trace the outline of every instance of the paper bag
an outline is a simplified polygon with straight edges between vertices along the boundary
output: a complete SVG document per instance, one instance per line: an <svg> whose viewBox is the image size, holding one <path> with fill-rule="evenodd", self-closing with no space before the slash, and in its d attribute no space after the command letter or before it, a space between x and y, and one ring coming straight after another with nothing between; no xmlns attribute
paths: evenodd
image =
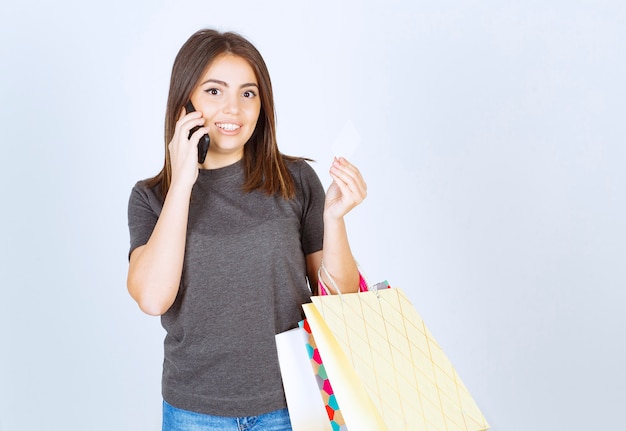
<svg viewBox="0 0 626 431"><path fill-rule="evenodd" d="M441 348L437 343L412 305L400 288L390 288L376 291L313 297L313 303L302 306L347 426L350 431L483 431L489 428L488 424Z"/></svg>
<svg viewBox="0 0 626 431"><path fill-rule="evenodd" d="M276 343L284 389L288 406L293 431L333 431L320 392L306 349L306 344L308 340L308 335L303 328L297 328L275 335Z"/></svg>

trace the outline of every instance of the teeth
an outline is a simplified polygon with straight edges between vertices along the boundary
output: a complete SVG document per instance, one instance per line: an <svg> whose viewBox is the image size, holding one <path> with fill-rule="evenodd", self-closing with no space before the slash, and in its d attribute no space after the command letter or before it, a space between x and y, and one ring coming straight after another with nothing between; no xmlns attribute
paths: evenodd
<svg viewBox="0 0 626 431"><path fill-rule="evenodd" d="M239 125L228 123L218 123L217 126L218 127L224 130L231 131L233 131L239 129L240 127Z"/></svg>

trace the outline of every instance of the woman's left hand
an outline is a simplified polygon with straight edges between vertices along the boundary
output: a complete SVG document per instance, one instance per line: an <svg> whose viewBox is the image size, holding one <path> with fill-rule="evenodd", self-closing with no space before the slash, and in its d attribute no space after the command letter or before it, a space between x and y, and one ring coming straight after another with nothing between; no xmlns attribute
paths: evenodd
<svg viewBox="0 0 626 431"><path fill-rule="evenodd" d="M333 180L326 194L324 214L325 218L330 217L337 219L341 218L364 200L367 194L367 186L358 168L342 157L334 159L330 169L330 174Z"/></svg>

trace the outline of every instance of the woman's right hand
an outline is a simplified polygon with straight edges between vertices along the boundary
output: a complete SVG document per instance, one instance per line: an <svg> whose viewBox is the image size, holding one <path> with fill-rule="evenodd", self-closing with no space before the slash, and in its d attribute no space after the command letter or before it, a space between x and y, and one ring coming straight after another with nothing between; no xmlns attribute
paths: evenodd
<svg viewBox="0 0 626 431"><path fill-rule="evenodd" d="M144 312L151 315L160 315L166 312L174 302L179 289L183 266L191 191L199 173L197 146L201 136L208 132L207 128L201 127L188 139L189 131L196 126L203 126L204 121L200 112L194 112L187 114L183 111L176 125L174 135L168 146L172 172L172 182L156 224L150 238L146 244L135 249L131 254L127 284L129 292Z"/></svg>
<svg viewBox="0 0 626 431"><path fill-rule="evenodd" d="M209 132L204 126L204 120L201 112L195 111L196 112L187 113L183 110L176 124L174 135L168 146L172 172L171 182L172 186L177 185L187 186L191 188L196 181L198 176L198 152L197 148L200 137ZM188 138L190 130L197 126L201 126L198 130L194 132L192 136Z"/></svg>

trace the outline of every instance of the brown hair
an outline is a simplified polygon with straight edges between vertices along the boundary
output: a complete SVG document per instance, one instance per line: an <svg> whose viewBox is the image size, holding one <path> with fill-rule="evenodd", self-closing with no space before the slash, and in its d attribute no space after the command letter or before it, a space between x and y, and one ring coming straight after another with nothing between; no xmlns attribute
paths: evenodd
<svg viewBox="0 0 626 431"><path fill-rule="evenodd" d="M243 188L247 192L259 189L269 195L277 193L288 199L295 196L295 185L285 162L299 158L287 156L280 153L277 146L273 92L268 69L260 53L248 40L234 32L221 33L215 30L205 29L196 32L187 40L178 53L173 64L165 118L165 160L161 172L146 182L150 188L159 184L161 194L164 199L169 189L171 181L171 163L168 145L174 135L175 126L183 107L189 100L192 93L213 61L222 54L233 54L246 60L254 71L259 87L261 106L256 128L244 148L243 165L245 177Z"/></svg>

